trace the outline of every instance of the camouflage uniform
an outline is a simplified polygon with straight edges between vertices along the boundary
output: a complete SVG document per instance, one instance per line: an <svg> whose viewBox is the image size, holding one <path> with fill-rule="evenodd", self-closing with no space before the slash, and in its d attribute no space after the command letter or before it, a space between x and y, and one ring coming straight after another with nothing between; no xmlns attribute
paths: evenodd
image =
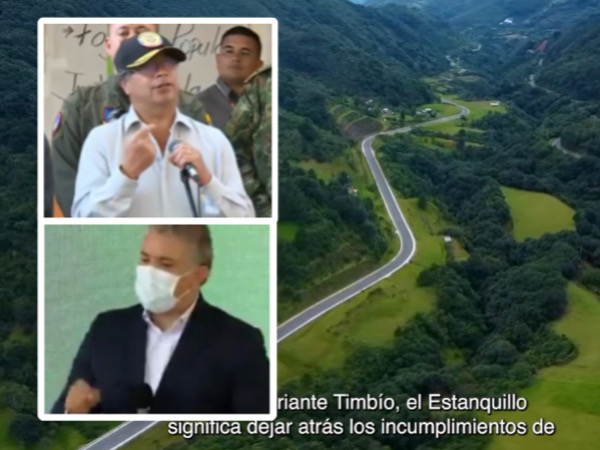
<svg viewBox="0 0 600 450"><path fill-rule="evenodd" d="M88 134L93 128L109 121L113 113L126 112L130 104L129 100L118 84L116 78L111 76L104 82L91 86L79 87L67 97L55 119L52 136L52 161L54 177L54 184L58 203L64 215L69 216L71 211L78 165L83 144ZM206 113L201 102L188 93L180 92L178 106L182 113L202 123L207 123Z"/></svg>
<svg viewBox="0 0 600 450"><path fill-rule="evenodd" d="M232 118L226 128L226 132L235 150L238 163L246 191L253 201L258 217L271 217L271 171L272 165L271 144L272 140L271 119L272 110L271 103L271 67L268 66L259 70L248 78L242 94L232 113Z"/></svg>

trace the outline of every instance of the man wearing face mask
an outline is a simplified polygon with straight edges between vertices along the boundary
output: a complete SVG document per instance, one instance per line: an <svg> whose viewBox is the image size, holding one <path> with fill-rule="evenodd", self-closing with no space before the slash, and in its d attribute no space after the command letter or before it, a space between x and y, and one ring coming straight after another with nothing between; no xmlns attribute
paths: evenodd
<svg viewBox="0 0 600 450"><path fill-rule="evenodd" d="M212 263L212 248L209 230L205 225L151 225L144 238L136 274L135 289L140 305L102 313L97 316L86 335L75 358L65 388L51 410L53 414L117 413L124 414L140 412L142 406L145 413L176 414L265 414L269 412L269 366L261 331L207 303L199 291L209 276ZM136 406L136 393L145 387L152 395L149 404Z"/></svg>

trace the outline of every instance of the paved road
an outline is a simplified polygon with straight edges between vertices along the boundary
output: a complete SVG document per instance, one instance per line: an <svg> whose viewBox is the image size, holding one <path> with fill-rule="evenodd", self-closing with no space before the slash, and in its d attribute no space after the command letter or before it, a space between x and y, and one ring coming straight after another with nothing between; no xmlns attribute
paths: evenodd
<svg viewBox="0 0 600 450"><path fill-rule="evenodd" d="M88 444L80 448L79 450L114 450L122 447L158 423L159 422L139 422L125 422Z"/></svg>
<svg viewBox="0 0 600 450"><path fill-rule="evenodd" d="M416 242L412 233L393 194L386 178L373 151L372 144L378 134L390 135L409 132L413 127L409 126L368 136L362 142L362 152L366 159L393 224L402 244L398 254L390 261L383 266L348 286L313 305L285 322L278 327L278 342L280 342L333 308L355 296L372 285L389 276L409 262L416 249ZM443 98L442 102L456 106L460 109L460 113L452 116L440 118L413 126L418 127L425 125L452 121L470 113L469 109Z"/></svg>
<svg viewBox="0 0 600 450"><path fill-rule="evenodd" d="M383 266L348 286L313 305L285 322L278 327L277 334L278 343L340 304L352 298L361 292L397 271L409 262L416 250L416 242L376 157L372 147L373 141L378 134L390 135L409 132L413 127L406 127L368 136L362 141L361 148L376 182L378 188L395 229L401 241L401 248L394 258ZM126 422L79 450L116 450L146 431L159 422ZM461 112L456 115L442 118L415 125L415 127L454 120L470 113L469 109L448 100L442 100L443 103L451 104L460 108Z"/></svg>
<svg viewBox="0 0 600 450"><path fill-rule="evenodd" d="M573 157L573 158L578 159L585 155L577 153L569 151L569 150L562 146L561 138L560 137L551 140L550 143L552 146L558 149L565 154L566 154Z"/></svg>

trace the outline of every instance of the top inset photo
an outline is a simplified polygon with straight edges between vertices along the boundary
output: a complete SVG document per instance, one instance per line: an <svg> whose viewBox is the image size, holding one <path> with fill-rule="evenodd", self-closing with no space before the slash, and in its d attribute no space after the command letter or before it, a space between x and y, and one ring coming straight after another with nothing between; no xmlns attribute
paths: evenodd
<svg viewBox="0 0 600 450"><path fill-rule="evenodd" d="M79 218L181 218L205 217L236 218L276 218L277 154L277 20L272 18L216 19L155 19L138 19L42 18L38 24L38 43L39 197L44 218L70 217Z"/></svg>

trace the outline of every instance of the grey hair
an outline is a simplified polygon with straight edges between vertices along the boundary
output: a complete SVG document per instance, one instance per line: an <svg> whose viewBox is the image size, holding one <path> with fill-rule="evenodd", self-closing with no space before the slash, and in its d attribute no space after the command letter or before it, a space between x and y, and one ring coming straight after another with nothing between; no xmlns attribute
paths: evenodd
<svg viewBox="0 0 600 450"><path fill-rule="evenodd" d="M196 250L198 263L202 265L205 265L210 269L212 265L213 257L212 240L209 228L205 225L149 225L149 229L156 231L159 233L170 233L188 241L194 245Z"/></svg>

